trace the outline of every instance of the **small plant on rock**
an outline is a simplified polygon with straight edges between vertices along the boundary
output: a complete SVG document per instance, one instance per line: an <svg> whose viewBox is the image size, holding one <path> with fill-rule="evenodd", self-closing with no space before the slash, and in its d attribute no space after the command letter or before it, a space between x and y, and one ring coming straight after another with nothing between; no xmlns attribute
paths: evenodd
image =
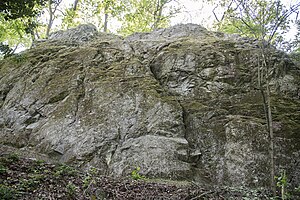
<svg viewBox="0 0 300 200"><path fill-rule="evenodd" d="M146 176L141 175L140 172L140 167L136 167L131 173L131 177L135 180L147 179L144 177Z"/></svg>
<svg viewBox="0 0 300 200"><path fill-rule="evenodd" d="M67 192L70 197L74 197L74 196L76 193L77 187L71 182L69 182L67 186L66 185Z"/></svg>

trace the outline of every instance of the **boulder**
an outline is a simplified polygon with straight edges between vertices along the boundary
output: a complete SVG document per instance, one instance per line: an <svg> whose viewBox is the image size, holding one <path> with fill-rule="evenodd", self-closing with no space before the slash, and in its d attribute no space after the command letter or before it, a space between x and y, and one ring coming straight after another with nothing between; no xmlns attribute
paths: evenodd
<svg viewBox="0 0 300 200"><path fill-rule="evenodd" d="M150 33L137 33L125 38L110 34L98 33L93 25L82 25L77 28L52 34L48 40L37 42L34 47L19 55L0 61L0 134L2 150L13 148L27 155L42 155L54 162L66 162L85 168L92 166L98 168L103 174L117 177L130 175L133 170L140 166L140 173L146 177L193 181L205 184L256 187L268 186L270 181L270 163L269 146L270 142L266 124L262 92L257 86L257 69L260 53L259 42L249 38L208 31L199 25L187 24L156 30ZM294 65L284 53L272 48L267 48L268 62L277 76L270 81L272 113L274 122L276 175L280 175L280 170L286 169L290 185L295 186L300 182L300 99L300 72L299 67Z"/></svg>

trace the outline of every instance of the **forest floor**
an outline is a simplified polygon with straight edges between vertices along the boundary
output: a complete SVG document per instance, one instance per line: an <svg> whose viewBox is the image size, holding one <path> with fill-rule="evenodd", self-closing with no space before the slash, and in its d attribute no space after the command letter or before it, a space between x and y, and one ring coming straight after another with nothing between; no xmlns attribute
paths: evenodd
<svg viewBox="0 0 300 200"><path fill-rule="evenodd" d="M7 200L19 199L21 200L49 199L53 200L60 199L79 199L77 200L89 199L93 200L100 199L128 199L163 200L176 199L180 200L187 199L191 200L202 199L269 199L266 192L255 190L248 190L244 188L220 188L205 186L200 186L195 183L185 182L167 181L154 179L147 179L142 176L136 171L129 177L121 179L115 179L108 177L98 175L97 169L93 168L86 172L64 164L53 164L40 160L21 158L16 154L0 155L0 199Z"/></svg>

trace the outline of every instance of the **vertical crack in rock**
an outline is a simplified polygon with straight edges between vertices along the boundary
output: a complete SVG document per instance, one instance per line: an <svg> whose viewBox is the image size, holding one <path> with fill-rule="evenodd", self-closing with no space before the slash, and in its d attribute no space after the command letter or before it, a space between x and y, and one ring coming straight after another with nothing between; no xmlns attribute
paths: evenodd
<svg viewBox="0 0 300 200"><path fill-rule="evenodd" d="M190 160L192 148L188 138L187 132L188 130L187 118L188 114L185 108L182 104L180 99L176 95L176 101L181 109L182 120L183 128L183 135L185 140L187 141L188 145L186 150L186 154L184 155L178 155L180 160L184 161L185 162L191 162L191 158ZM159 84L165 93L165 95L170 95L170 93L167 89L162 83L160 79L157 77L157 73L154 72L153 65L152 67L150 63L149 67L152 74L155 79L156 80L157 80Z"/></svg>
<svg viewBox="0 0 300 200"><path fill-rule="evenodd" d="M190 143L188 139L187 132L188 131L187 118L188 113L186 111L184 107L180 101L181 100L177 100L177 101L181 108L182 118L183 125L184 131L183 129L184 133L184 137L188 143L188 148L187 146L186 152L187 154L185 158L182 159L186 162L189 162L190 160L190 156L191 152Z"/></svg>
<svg viewBox="0 0 300 200"><path fill-rule="evenodd" d="M184 161L190 163L194 165L197 165L202 156L201 152L199 152L195 149L194 145L191 144L189 137L189 130L190 130L188 122L188 115L189 115L181 101L182 100L177 100L177 101L181 108L182 112L182 119L184 126L184 137L188 143L188 146L186 150L187 155L181 159Z"/></svg>
<svg viewBox="0 0 300 200"><path fill-rule="evenodd" d="M14 86L9 85L11 86L8 86L1 91L0 94L0 107L1 109L3 105L6 100L8 94L13 87Z"/></svg>
<svg viewBox="0 0 300 200"><path fill-rule="evenodd" d="M107 166L109 166L110 162L113 158L119 146L122 146L123 140L121 135L121 131L119 126L118 128L118 132L117 136L114 140L116 141L116 144L112 144L111 148L112 148L111 152L110 159L107 163Z"/></svg>
<svg viewBox="0 0 300 200"><path fill-rule="evenodd" d="M79 73L77 77L76 78L76 89L75 87L76 95L76 100L74 113L73 117L75 118L70 122L69 126L77 121L78 121L78 115L80 103L83 98L84 100L85 94L85 84L86 72L85 69L83 73Z"/></svg>

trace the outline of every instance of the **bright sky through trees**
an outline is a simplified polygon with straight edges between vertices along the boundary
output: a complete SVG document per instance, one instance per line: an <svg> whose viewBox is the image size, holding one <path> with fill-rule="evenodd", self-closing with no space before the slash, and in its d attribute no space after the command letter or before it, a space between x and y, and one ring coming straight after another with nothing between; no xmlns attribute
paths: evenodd
<svg viewBox="0 0 300 200"><path fill-rule="evenodd" d="M215 20L212 11L215 7L213 5L208 3L201 0L179 0L175 2L171 2L171 6L177 7L180 6L181 10L175 17L171 18L171 25L173 25L181 23L193 23L202 25L206 28L211 29L213 28L213 21ZM112 32L116 32L116 30L120 27L121 23L116 21L112 21L111 23L110 21L110 29ZM293 26L290 31L287 35L287 39L294 39L294 35L296 34L297 29ZM282 0L283 5L289 6L298 2L300 1L298 0ZM61 6L65 7L69 6L73 4L74 0L63 0L63 5ZM216 12L222 13L224 11L220 9ZM60 22L59 18L56 23L56 24L60 23Z"/></svg>
<svg viewBox="0 0 300 200"><path fill-rule="evenodd" d="M183 6L182 11L175 16L175 17L171 19L171 25L174 25L180 23L193 23L202 25L206 28L210 29L213 28L213 21L215 20L212 11L215 7L211 4L209 4L200 0L194 1L196 0L179 0L178 2ZM294 37L297 31L296 26L292 26L291 29L288 34L286 34L287 39L294 39ZM300 2L299 0L282 0L281 2L288 7L293 4ZM220 14L224 11L220 9L216 12ZM294 17L296 18L296 14Z"/></svg>
<svg viewBox="0 0 300 200"><path fill-rule="evenodd" d="M171 6L181 6L182 9L181 12L171 19L171 25L173 25L181 23L191 23L200 24L208 28L211 28L212 23L213 19L212 12L213 6L206 3L204 3L200 0L199 1L191 0L179 0L176 2L171 2ZM71 6L74 2L74 0L63 0L61 5L64 9ZM110 24L114 26L110 28L113 32L117 30L120 26L120 22L115 21ZM54 23L57 25L61 23L61 19L56 19L58 20Z"/></svg>

